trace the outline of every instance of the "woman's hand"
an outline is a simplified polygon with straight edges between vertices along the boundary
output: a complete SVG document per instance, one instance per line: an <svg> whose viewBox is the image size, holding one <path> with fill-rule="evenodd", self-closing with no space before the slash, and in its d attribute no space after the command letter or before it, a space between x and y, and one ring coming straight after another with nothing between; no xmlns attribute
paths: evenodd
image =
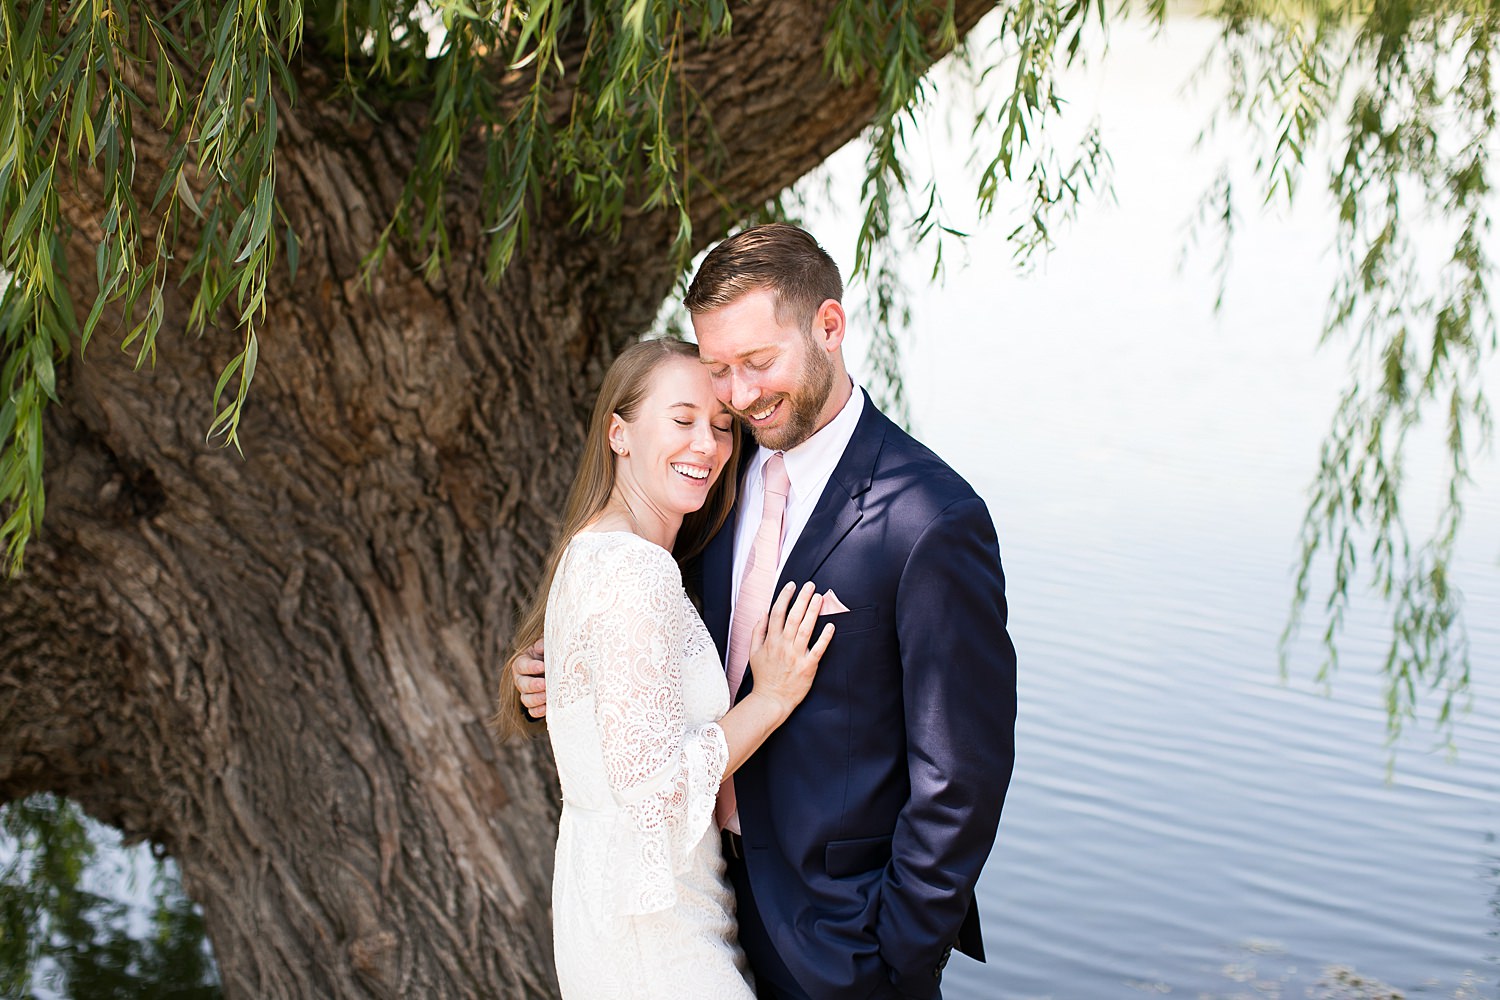
<svg viewBox="0 0 1500 1000"><path fill-rule="evenodd" d="M749 663L754 679L750 697L758 695L775 703L783 720L801 702L809 690L821 658L833 637L834 625L827 623L815 641L811 641L823 600L809 581L799 591L789 582L779 593L767 617L760 622L751 637Z"/></svg>

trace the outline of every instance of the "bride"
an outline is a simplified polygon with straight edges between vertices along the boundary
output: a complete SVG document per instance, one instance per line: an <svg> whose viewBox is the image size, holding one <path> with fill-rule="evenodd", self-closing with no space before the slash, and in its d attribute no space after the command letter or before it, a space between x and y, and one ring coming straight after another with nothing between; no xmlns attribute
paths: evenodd
<svg viewBox="0 0 1500 1000"><path fill-rule="evenodd" d="M736 941L732 894L726 882L714 809L719 788L805 696L834 626L812 639L821 600L809 583L798 592L788 583L750 645L754 688L731 709L722 663L707 630L684 592L678 562L697 553L725 521L733 504L739 436L731 415L715 397L693 344L655 339L624 350L605 377L589 426L584 451L539 589L514 638L517 654L543 639L547 655L548 725L563 795L553 888L555 958L562 995L573 1000L604 998L753 998L746 961ZM515 686L508 677L502 686L502 720L511 732L525 727Z"/></svg>

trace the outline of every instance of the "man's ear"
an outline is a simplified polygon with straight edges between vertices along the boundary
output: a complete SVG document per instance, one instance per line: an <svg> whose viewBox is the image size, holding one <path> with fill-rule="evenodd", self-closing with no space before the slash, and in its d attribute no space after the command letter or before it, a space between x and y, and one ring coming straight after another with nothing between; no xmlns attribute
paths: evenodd
<svg viewBox="0 0 1500 1000"><path fill-rule="evenodd" d="M846 331L846 315L840 303L833 299L826 299L818 308L815 314L813 325L814 337L822 348L829 353L835 352L840 347Z"/></svg>

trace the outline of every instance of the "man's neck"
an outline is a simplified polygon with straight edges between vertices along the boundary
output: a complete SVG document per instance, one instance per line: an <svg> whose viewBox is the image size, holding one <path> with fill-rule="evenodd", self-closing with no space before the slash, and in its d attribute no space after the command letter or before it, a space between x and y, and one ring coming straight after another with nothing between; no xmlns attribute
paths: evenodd
<svg viewBox="0 0 1500 1000"><path fill-rule="evenodd" d="M817 426L813 433L815 434L823 430L844 409L851 397L854 390L852 378L843 372L839 372L836 376L827 400L820 414Z"/></svg>

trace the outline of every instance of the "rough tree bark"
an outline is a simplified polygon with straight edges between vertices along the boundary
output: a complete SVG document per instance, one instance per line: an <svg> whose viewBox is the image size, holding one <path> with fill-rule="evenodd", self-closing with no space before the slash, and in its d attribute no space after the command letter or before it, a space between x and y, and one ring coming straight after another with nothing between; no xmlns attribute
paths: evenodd
<svg viewBox="0 0 1500 1000"><path fill-rule="evenodd" d="M246 456L205 443L211 385L226 356L223 341L183 336L186 301L170 294L156 367L138 372L101 336L66 369L49 428L47 520L21 579L0 585L0 802L47 789L75 798L96 817L175 856L190 894L202 904L228 997L525 997L554 995L548 901L557 794L546 745L495 747L487 732L505 639L544 552L594 389L613 352L646 327L671 287L668 220L648 214L629 219L618 243L576 233L562 204L544 205L525 252L496 288L482 283L482 239L464 202L477 196L478 164L453 185L454 265L432 284L396 252L367 292L358 279L361 258L392 211L415 146L417 111L353 125L310 60L279 144L278 196L304 244L298 275L276 274L251 404L242 427ZM875 109L875 86L837 87L825 75L819 30L829 5L777 1L736 9L734 37L688 54L688 65L730 153L716 184L736 205L771 197L855 135ZM90 275L97 204L85 188L70 200L73 275ZM706 195L693 208L701 242L723 235L721 202ZM138 124L146 201L165 153ZM959 3L959 29L968 31L986 4Z"/></svg>

